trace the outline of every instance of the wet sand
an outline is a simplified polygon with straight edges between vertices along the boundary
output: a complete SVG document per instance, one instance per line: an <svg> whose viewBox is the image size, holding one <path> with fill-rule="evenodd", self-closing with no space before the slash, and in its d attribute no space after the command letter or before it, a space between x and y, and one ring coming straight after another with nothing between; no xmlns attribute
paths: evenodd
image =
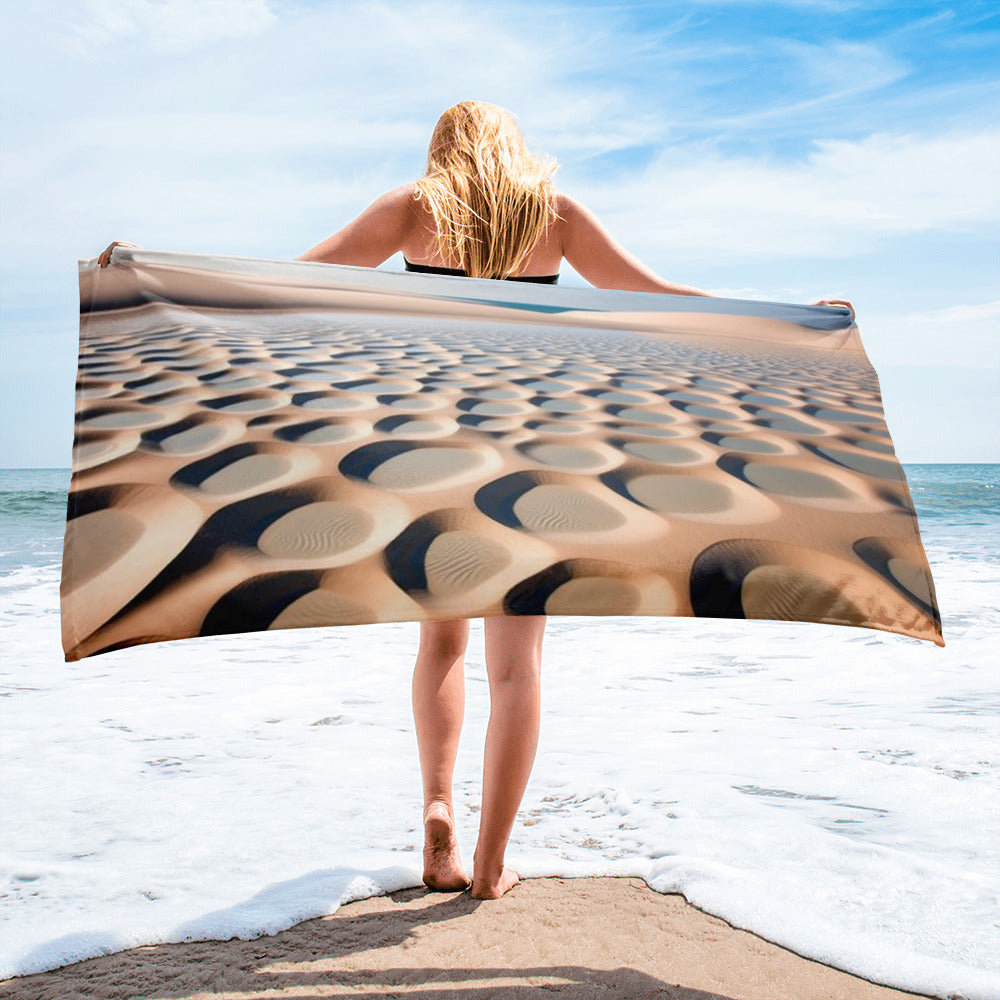
<svg viewBox="0 0 1000 1000"><path fill-rule="evenodd" d="M0 984L0 996L14 1000L113 1000L165 998L172 1000L296 1000L307 997L418 996L425 1000L446 1000L453 997L515 998L552 995L573 1000L596 997L665 998L672 1000L887 1000L915 995L875 985L799 956L693 908L679 895L658 895L637 878L527 878L499 901L476 902L466 893L430 893L421 887L346 904L330 917L309 920L279 934L250 941L207 942L143 947Z"/></svg>

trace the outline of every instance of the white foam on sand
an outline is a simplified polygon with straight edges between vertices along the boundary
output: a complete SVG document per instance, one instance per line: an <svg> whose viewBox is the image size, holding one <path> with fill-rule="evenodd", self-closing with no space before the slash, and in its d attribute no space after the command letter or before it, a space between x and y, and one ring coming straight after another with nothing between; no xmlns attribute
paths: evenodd
<svg viewBox="0 0 1000 1000"><path fill-rule="evenodd" d="M1000 998L998 895L1000 891L1000 736L995 689L1000 613L996 609L997 563L927 547L945 617L946 649L904 637L844 627L653 618L551 618L545 636L542 734L535 769L510 843L509 862L525 876L629 874L807 956L886 984L943 997ZM420 883L420 780L408 695L419 625L409 623L231 636L136 648L64 664L59 644L57 564L5 577L0 593L3 746L0 880L4 897L0 977L29 973L138 944L271 933L355 899ZM470 863L478 822L482 743L488 709L482 620L474 620L467 659L467 715L457 770L456 811L465 860Z"/></svg>

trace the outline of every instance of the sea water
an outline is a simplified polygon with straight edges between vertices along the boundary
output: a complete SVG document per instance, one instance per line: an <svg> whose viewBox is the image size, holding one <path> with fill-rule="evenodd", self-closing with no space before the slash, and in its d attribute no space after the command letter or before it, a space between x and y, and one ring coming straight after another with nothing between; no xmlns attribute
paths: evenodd
<svg viewBox="0 0 1000 1000"><path fill-rule="evenodd" d="M543 650L543 724L536 764L510 842L507 861L523 875L638 875L660 892L679 892L702 909L802 954L885 984L942 997L1000 998L1000 600L1000 465L906 465L941 608L947 647L857 628L788 623L655 618L551 618ZM60 649L58 591L68 470L7 470L0 473L0 576L2 787L0 977L29 973L138 944L272 933L356 898L421 884L421 788L409 696L419 625L403 623L216 637L123 650L67 664ZM473 620L467 659L467 712L456 772L457 833L468 865L476 838L488 694L481 620Z"/></svg>

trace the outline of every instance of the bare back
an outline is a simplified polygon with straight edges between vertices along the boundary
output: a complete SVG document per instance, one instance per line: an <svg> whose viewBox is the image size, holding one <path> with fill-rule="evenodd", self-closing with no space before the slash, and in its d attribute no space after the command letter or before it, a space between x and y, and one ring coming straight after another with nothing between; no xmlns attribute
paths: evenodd
<svg viewBox="0 0 1000 1000"><path fill-rule="evenodd" d="M408 231L401 248L404 257L413 263L436 267L459 267L456 263L443 260L436 252L433 215L423 202L414 199ZM535 276L550 275L558 273L563 256L560 219L553 218L526 264L515 276ZM557 195L557 204L562 197Z"/></svg>
<svg viewBox="0 0 1000 1000"><path fill-rule="evenodd" d="M558 273L563 258L587 281L600 288L705 296L710 293L664 280L616 242L587 208L565 194L557 193L555 217L525 266L517 276L538 276ZM400 250L413 263L442 267L456 266L439 258L434 247L434 230L431 213L415 196L415 186L412 182L387 192L345 227L296 259L375 268Z"/></svg>

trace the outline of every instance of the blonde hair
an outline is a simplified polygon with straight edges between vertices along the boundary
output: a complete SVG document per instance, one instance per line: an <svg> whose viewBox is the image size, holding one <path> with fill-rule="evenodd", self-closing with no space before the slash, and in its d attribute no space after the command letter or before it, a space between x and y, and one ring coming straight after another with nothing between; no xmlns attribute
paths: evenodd
<svg viewBox="0 0 1000 1000"><path fill-rule="evenodd" d="M554 161L543 162L528 151L512 115L503 109L483 102L469 101L454 105L442 114L431 137L426 175L416 182L416 199L423 200L435 219L435 248L441 259L475 277L504 277L520 270L533 252L555 212L555 193L550 178L557 165Z"/></svg>

